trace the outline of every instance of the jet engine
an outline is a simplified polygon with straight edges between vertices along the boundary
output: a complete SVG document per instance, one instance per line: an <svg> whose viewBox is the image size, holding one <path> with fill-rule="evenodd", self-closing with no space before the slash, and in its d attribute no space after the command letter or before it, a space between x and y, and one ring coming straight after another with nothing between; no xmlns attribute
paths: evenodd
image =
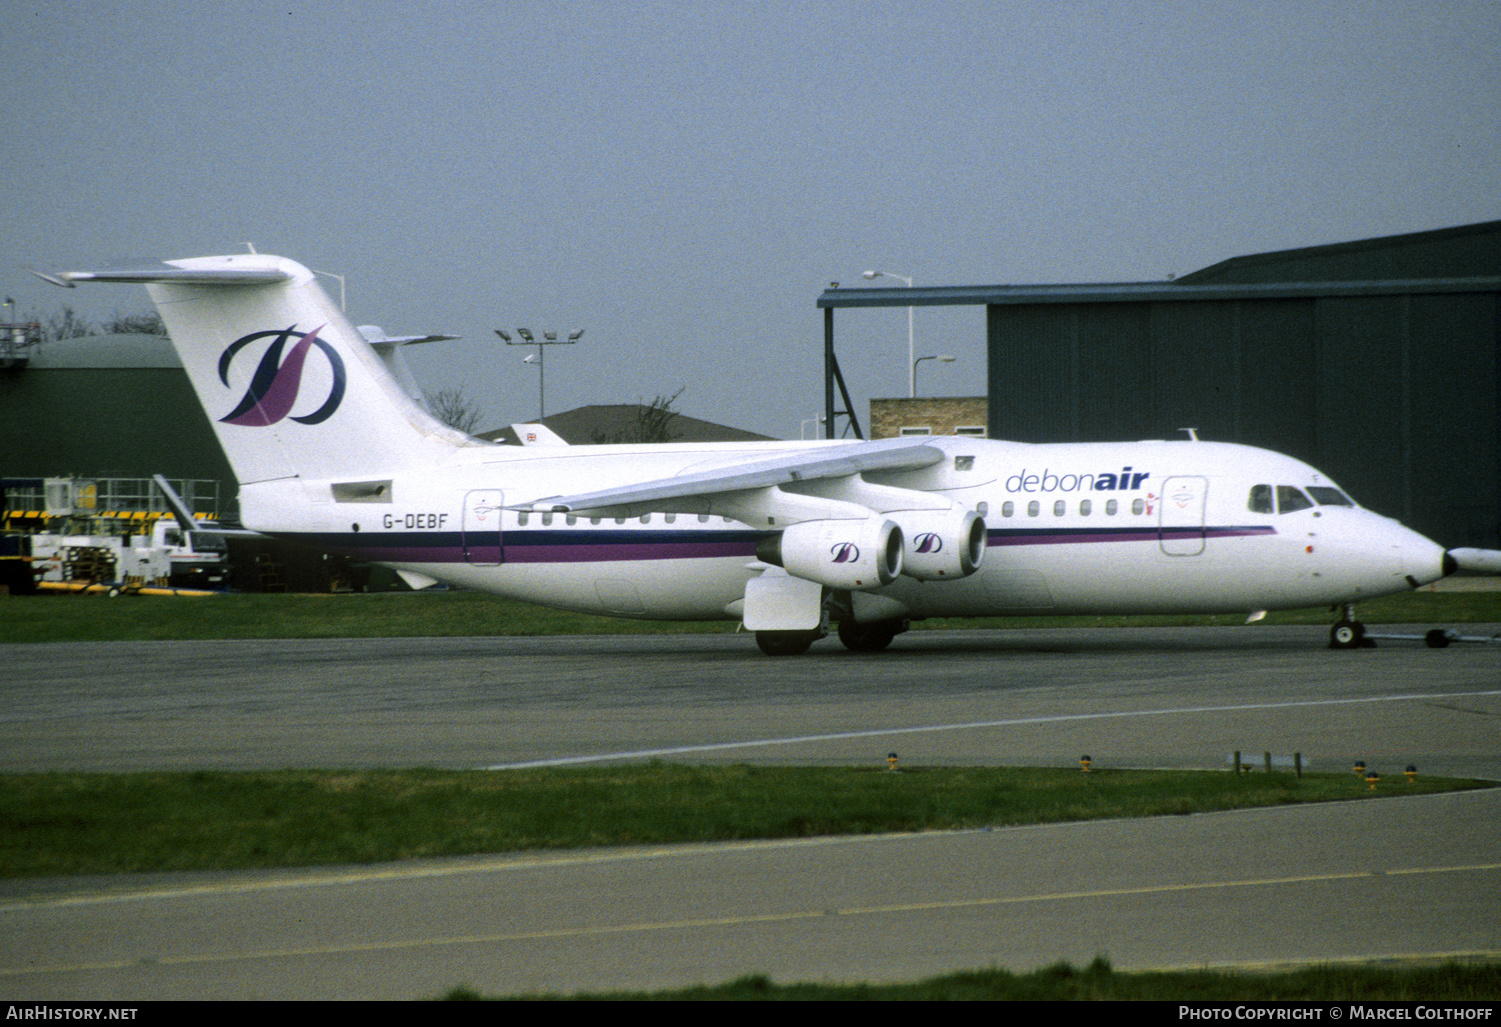
<svg viewBox="0 0 1501 1027"><path fill-rule="evenodd" d="M901 528L907 540L901 573L922 581L951 580L971 575L982 563L986 547L986 524L975 511L954 509L946 511L899 511L889 515Z"/></svg>
<svg viewBox="0 0 1501 1027"><path fill-rule="evenodd" d="M870 589L890 584L903 570L903 531L893 520L872 518L863 519L835 519L804 521L789 526L779 535L764 539L757 547L757 557L764 562L783 567L791 575L838 589Z"/></svg>

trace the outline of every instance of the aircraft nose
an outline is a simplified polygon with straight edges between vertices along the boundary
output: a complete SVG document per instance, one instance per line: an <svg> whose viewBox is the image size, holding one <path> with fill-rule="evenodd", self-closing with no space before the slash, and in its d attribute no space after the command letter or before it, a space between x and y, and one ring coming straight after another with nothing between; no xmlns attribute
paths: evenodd
<svg viewBox="0 0 1501 1027"><path fill-rule="evenodd" d="M1404 528L1405 537L1399 546L1406 580L1413 589L1440 580L1455 572L1459 568L1454 556L1436 543L1417 533Z"/></svg>

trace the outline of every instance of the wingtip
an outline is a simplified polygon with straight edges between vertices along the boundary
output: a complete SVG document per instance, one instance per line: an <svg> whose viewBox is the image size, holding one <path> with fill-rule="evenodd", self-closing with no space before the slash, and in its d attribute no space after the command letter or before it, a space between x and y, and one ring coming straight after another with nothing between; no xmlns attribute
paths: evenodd
<svg viewBox="0 0 1501 1027"><path fill-rule="evenodd" d="M70 278L70 273L64 272L53 274L32 269L30 273L36 277L50 284L64 288L76 288L75 284Z"/></svg>

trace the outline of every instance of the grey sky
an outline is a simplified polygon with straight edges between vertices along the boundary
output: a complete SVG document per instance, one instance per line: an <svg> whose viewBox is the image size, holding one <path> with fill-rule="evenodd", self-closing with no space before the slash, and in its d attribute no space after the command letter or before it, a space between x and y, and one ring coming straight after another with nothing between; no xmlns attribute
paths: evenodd
<svg viewBox="0 0 1501 1027"><path fill-rule="evenodd" d="M48 312L69 301L91 316L145 308L144 291L114 285L65 293L29 279L21 269L243 251L245 243L347 276L350 316L395 332L438 331L465 336L409 354L427 388L462 386L481 403L486 428L536 415L537 373L492 335L493 327L587 328L581 344L548 352L548 410L650 397L685 386L680 411L794 439L822 405L820 289L876 266L934 285L1163 279L1240 254L1501 219L1501 5L1496 2L1163 2L481 3L361 0L91 2L5 0L1 118L5 288L23 311ZM906 393L906 316L900 309L839 313L839 349L857 401ZM955 354L956 364L923 364L920 391L954 396L984 392L982 311L917 311L917 352Z"/></svg>

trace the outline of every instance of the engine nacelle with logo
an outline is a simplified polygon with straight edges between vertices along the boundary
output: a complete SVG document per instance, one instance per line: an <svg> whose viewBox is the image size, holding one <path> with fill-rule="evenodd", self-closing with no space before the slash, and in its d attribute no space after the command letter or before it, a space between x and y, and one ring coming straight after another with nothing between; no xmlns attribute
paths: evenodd
<svg viewBox="0 0 1501 1027"><path fill-rule="evenodd" d="M900 526L906 540L901 573L923 581L953 580L973 574L982 563L986 548L986 524L975 511L954 509L946 511L899 511L887 515Z"/></svg>
<svg viewBox="0 0 1501 1027"><path fill-rule="evenodd" d="M831 588L856 590L877 588L890 583L902 572L904 543L902 529L889 518L873 517L862 519L835 519L804 521L789 526L778 536L766 539L757 546L757 557L765 562L783 567L790 575L819 583Z"/></svg>

